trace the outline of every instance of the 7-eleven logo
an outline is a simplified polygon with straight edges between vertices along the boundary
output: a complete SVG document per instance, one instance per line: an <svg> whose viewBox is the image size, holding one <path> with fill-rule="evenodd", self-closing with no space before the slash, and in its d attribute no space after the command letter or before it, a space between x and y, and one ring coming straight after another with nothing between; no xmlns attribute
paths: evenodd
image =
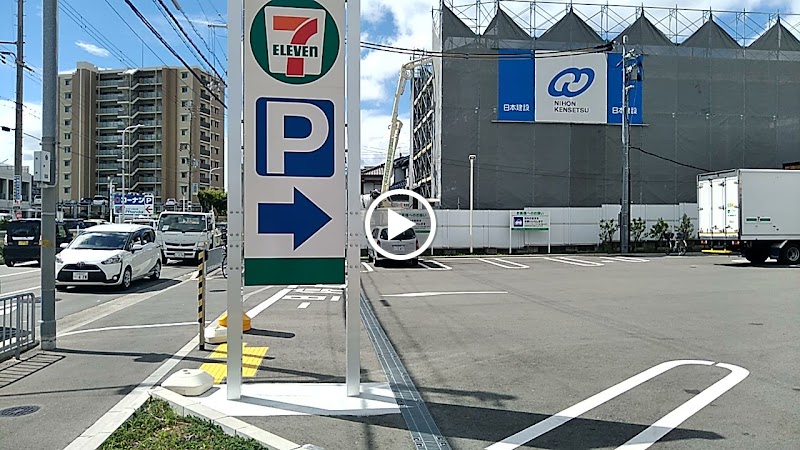
<svg viewBox="0 0 800 450"><path fill-rule="evenodd" d="M267 7L264 14L268 49L267 47L270 71L276 74L282 74L289 78L312 76L318 76L322 75L325 34L326 11L322 9L276 7Z"/></svg>

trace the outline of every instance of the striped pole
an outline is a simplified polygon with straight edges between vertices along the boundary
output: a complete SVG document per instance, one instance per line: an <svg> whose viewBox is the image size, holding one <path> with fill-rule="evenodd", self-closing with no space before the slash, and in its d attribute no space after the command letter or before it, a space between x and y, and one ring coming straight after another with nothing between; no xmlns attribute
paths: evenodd
<svg viewBox="0 0 800 450"><path fill-rule="evenodd" d="M205 249L201 249L198 255L199 262L198 269L198 298L197 296L198 304L198 314L199 336L199 346L200 350L205 350L205 308L206 292L205 285L206 253Z"/></svg>

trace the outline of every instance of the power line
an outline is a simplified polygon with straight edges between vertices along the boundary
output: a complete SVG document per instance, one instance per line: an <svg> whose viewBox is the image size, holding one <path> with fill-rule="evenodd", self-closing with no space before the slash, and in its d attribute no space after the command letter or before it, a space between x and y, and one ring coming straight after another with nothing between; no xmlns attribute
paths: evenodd
<svg viewBox="0 0 800 450"><path fill-rule="evenodd" d="M199 32L195 26L193 21L189 19L185 11L180 7L179 10L183 16L195 33L200 39L203 44L208 51L220 66L225 66L219 59ZM211 67L219 78L222 79L222 76L215 70L215 66L211 64ZM227 75L227 71L223 72Z"/></svg>
<svg viewBox="0 0 800 450"><path fill-rule="evenodd" d="M226 105L212 89L208 89L207 85L195 71L172 47L165 39L133 4L130 0L125 0L126 3L137 16L147 27L161 42L184 66L192 75L196 79L209 90L210 95L214 97L224 109L228 109Z"/></svg>
<svg viewBox="0 0 800 450"><path fill-rule="evenodd" d="M135 62L126 56L127 55L93 26L89 23L71 6L67 3L61 1L59 4L63 12L77 25L86 33L95 39L109 51L124 65L129 68L136 66Z"/></svg>
<svg viewBox="0 0 800 450"><path fill-rule="evenodd" d="M702 168L688 164L679 162L663 156L650 152L646 151L641 148L633 146L628 146L631 148L639 151L650 156L670 162L677 165L697 170L705 172L711 172L711 170Z"/></svg>
<svg viewBox="0 0 800 450"><path fill-rule="evenodd" d="M598 53L607 52L613 49L613 43L602 44L597 46L580 48L579 49L559 51L537 52L533 50L526 50L526 53L510 53L506 54L494 53L472 53L441 51L431 51L423 49L415 49L361 41L361 47L370 50L401 54L406 54L420 58L433 57L458 59L495 60L504 60L509 59L513 60L538 59L581 55L591 53Z"/></svg>

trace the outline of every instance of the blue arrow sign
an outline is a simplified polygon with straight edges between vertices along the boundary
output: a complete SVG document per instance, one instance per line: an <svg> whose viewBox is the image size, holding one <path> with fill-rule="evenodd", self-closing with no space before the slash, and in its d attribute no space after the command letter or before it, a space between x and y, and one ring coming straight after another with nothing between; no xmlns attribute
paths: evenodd
<svg viewBox="0 0 800 450"><path fill-rule="evenodd" d="M294 194L293 203L258 203L258 234L293 234L294 251L333 219L296 188L294 188Z"/></svg>

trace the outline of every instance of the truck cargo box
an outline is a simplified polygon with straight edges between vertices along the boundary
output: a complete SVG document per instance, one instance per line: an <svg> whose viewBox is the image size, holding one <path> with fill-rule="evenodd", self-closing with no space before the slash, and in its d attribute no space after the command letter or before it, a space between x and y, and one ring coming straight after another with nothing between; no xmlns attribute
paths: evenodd
<svg viewBox="0 0 800 450"><path fill-rule="evenodd" d="M701 240L726 241L776 240L793 240L800 239L800 207L797 202L800 197L800 171L765 169L738 169L699 175L697 183L699 216L698 236Z"/></svg>

